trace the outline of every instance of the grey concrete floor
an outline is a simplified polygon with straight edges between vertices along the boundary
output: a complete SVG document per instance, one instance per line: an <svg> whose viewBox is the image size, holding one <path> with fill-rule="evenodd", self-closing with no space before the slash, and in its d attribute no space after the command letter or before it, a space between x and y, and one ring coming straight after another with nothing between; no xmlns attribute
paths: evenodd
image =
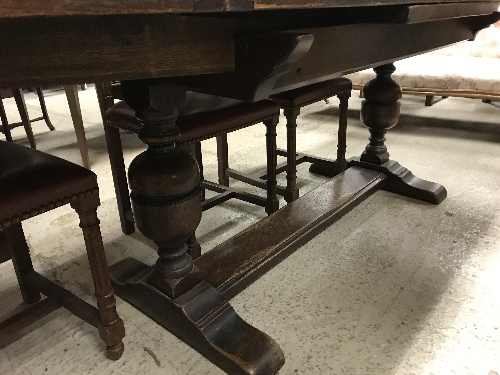
<svg viewBox="0 0 500 375"><path fill-rule="evenodd" d="M438 102L432 107L424 107L422 97L405 96L402 101L402 114L399 124L387 134L387 144L392 157L423 178L441 183L447 187L448 197L441 205L436 206L381 191L376 193L233 299L230 303L245 320L274 338L285 352L286 362L279 374L334 374L429 375L452 374L493 375L500 371L500 208L500 104L483 104L480 100L450 98ZM119 298L116 305L126 325L125 353L119 361L113 362L106 359L96 330L64 310L58 310L17 335L0 342L0 374L110 374L215 375L223 373L199 354ZM25 221L25 230L36 268L89 302L93 301L90 275L77 217L67 206ZM92 166L98 176L102 201L99 213L108 260L111 265L126 256L134 256L152 264L156 257L150 243L139 233L128 236L121 234L100 116L94 91L91 87L80 95ZM332 99L329 105L323 102L307 107L299 119L298 149L325 157L335 155L338 101ZM47 105L56 131L50 133L42 122L33 125L39 149L80 164L80 159L63 90L46 90ZM197 233L205 251L264 217L263 209L238 202L229 202L205 213ZM265 168L264 126L256 126L230 134L229 142L231 167L250 172ZM23 308L11 264L0 264L0 319ZM354 95L349 104L348 155L359 155L367 142L367 132L359 120L360 99ZM324 182L325 178L309 174L306 164L298 168L299 186L303 194ZM205 141L203 147L206 177L216 179L215 141ZM127 163L144 148L135 136L123 133ZM38 107L36 97L30 94L27 98L28 109L35 117ZM28 145L23 129L14 129L15 143ZM283 118L279 126L278 146L285 146L285 127ZM14 121L17 113L13 102L6 101L8 115Z"/></svg>

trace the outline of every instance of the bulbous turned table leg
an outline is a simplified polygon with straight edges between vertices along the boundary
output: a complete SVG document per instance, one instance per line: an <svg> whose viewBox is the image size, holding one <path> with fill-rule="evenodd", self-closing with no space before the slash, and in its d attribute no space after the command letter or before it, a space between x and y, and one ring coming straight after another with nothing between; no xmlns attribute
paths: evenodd
<svg viewBox="0 0 500 375"><path fill-rule="evenodd" d="M181 133L175 123L177 115L176 109L185 99L185 89L169 86L148 86L146 82L137 81L122 83L123 92L128 104L135 110L137 119L144 125L138 136L148 146L147 150L135 157L127 171L135 220L138 230L158 246L158 260L154 266L149 266L131 258L127 258L110 267L115 293L132 304L201 353L220 368L231 374L275 374L284 363L284 357L280 348L272 338L248 324L239 317L230 305L214 287L201 279L201 273L194 264L190 251L195 256L199 255L194 233L201 219L202 209L201 202L200 173L195 157L176 146Z"/></svg>
<svg viewBox="0 0 500 375"><path fill-rule="evenodd" d="M137 111L136 115L144 125L138 137L148 145L148 149L134 158L129 168L128 175L134 214L138 230L158 246L158 260L148 280L150 284L170 298L176 298L201 281L188 250L187 241L198 225L201 219L201 198L199 170L196 161L190 154L179 148L174 144L180 137L180 132L175 123L176 115L151 109L144 111Z"/></svg>
<svg viewBox="0 0 500 375"><path fill-rule="evenodd" d="M383 189L391 192L431 203L438 204L446 198L447 193L445 188L439 184L420 179L412 174L409 170L398 163L389 159L389 153L385 144L385 135L387 131L396 125L398 121L400 110L401 87L390 76L395 70L393 63L375 67L376 78L368 82L364 87L363 91L365 100L362 101L360 117L362 122L368 129L370 133L369 142L360 158L351 158L348 166L358 166L382 172L388 175Z"/></svg>

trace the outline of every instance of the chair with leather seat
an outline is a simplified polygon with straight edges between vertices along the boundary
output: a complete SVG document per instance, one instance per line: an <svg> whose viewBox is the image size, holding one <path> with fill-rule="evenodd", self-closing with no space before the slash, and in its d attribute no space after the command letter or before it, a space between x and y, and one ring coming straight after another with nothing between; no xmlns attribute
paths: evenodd
<svg viewBox="0 0 500 375"><path fill-rule="evenodd" d="M124 347L122 341L125 333L123 323L117 313L96 210L99 205L99 191L95 174L87 169L51 155L5 141L0 141L0 261L12 260L24 301L31 305L23 311L0 323L0 336L4 337L21 329L61 307L65 307L72 313L98 329L101 338L107 346L106 351L108 357L115 360L121 357ZM78 213L86 247L97 303L97 308L77 297L67 290L38 273L34 270L28 246L23 232L22 221L68 203ZM47 297L41 300L41 293Z"/></svg>
<svg viewBox="0 0 500 375"><path fill-rule="evenodd" d="M201 188L220 193L214 197L202 201L202 209L206 210L232 198L241 200L264 207L268 214L275 212L279 207L276 191L276 178L275 174L276 158L276 126L279 120L280 106L269 100L251 103L188 91L186 99L179 109L179 114L176 123L182 133L178 144L196 158L200 168ZM250 126L263 122L266 127L267 179L263 180L255 176L246 175L239 180L266 190L266 196L263 197L230 187L228 181L221 178L224 174L220 171L228 168L227 152L218 152L219 170L219 183L204 180L201 147L201 141L216 137L218 138L230 132ZM106 84L96 84L102 114L115 187L123 233L128 234L135 230L121 144L119 129L123 129L137 134L142 127L133 110L123 101L114 104L114 99L122 99L120 84Z"/></svg>
<svg viewBox="0 0 500 375"><path fill-rule="evenodd" d="M299 190L296 185L296 165L306 162L311 163L310 172L317 173L332 177L343 171L347 168L347 162L345 158L348 99L351 95L352 83L349 79L342 77L306 86L274 95L269 98L281 106L287 119L287 150L277 149L277 154L287 158L287 162L276 167L276 174L286 171L287 184L284 196L285 200L289 203L295 200L299 197ZM296 152L296 138L297 118L302 107L327 99L335 95L340 99L339 109L339 120L338 137L337 156L336 160L321 158L311 155Z"/></svg>
<svg viewBox="0 0 500 375"><path fill-rule="evenodd" d="M44 120L47 126L51 131L55 130L49 118L45 102L41 88L37 87L36 92L39 99L42 116L32 119L29 118L22 90L18 88L0 90L0 119L2 123L2 129L7 141L12 142L11 129L22 125L25 129L29 143L31 148L36 148L36 144L31 125L32 122ZM14 97L21 118L21 122L13 123L9 124L3 103L3 99L9 98Z"/></svg>

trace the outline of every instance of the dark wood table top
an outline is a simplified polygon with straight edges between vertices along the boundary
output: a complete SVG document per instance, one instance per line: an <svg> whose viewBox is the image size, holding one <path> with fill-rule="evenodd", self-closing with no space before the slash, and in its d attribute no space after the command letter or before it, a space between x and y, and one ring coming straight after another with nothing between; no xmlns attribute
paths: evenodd
<svg viewBox="0 0 500 375"><path fill-rule="evenodd" d="M473 37L474 32L488 24L485 20L477 21L478 16L490 15L497 10L500 1L398 0L317 0L313 2L308 0L210 0L206 1L180 0L33 0L29 1L1 0L0 5L0 52L0 87L36 86L107 80L118 80L230 73L239 70L239 60L243 59L239 37L244 36L295 32L315 34L314 49L323 48L328 61L335 50L335 64L321 67L314 74L305 67L293 66L302 73L300 80L291 76L281 78L276 90L290 89L300 82L316 81L421 52ZM255 101L265 93L236 93L232 90L215 90L221 94ZM422 33L428 36L426 40L408 39L406 47L401 45L403 29L415 35ZM275 54L274 59L279 60L277 49L288 42L278 38L269 43L269 51L258 51ZM328 39L329 46L320 46ZM202 91L207 91L206 87L196 87ZM242 84L228 76L236 84Z"/></svg>

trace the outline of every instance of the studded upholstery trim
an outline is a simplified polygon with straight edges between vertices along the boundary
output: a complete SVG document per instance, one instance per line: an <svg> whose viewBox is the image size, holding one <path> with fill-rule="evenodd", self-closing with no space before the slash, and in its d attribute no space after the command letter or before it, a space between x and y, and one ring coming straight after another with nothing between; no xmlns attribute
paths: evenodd
<svg viewBox="0 0 500 375"><path fill-rule="evenodd" d="M56 201L46 203L45 205L40 205L39 207L31 209L30 212L26 211L9 219L5 219L0 225L0 230L9 226L15 224L32 217L36 216L45 212L61 206L73 201L89 196L93 194L97 194L99 191L98 187L94 187L96 188L86 190L78 193L72 194L70 196L66 196L61 199L57 199Z"/></svg>
<svg viewBox="0 0 500 375"><path fill-rule="evenodd" d="M110 126L118 129L122 129L129 132L136 134L138 133L138 129L134 127L128 126L126 124L122 123L118 123L108 120L107 120L105 125L108 126Z"/></svg>

